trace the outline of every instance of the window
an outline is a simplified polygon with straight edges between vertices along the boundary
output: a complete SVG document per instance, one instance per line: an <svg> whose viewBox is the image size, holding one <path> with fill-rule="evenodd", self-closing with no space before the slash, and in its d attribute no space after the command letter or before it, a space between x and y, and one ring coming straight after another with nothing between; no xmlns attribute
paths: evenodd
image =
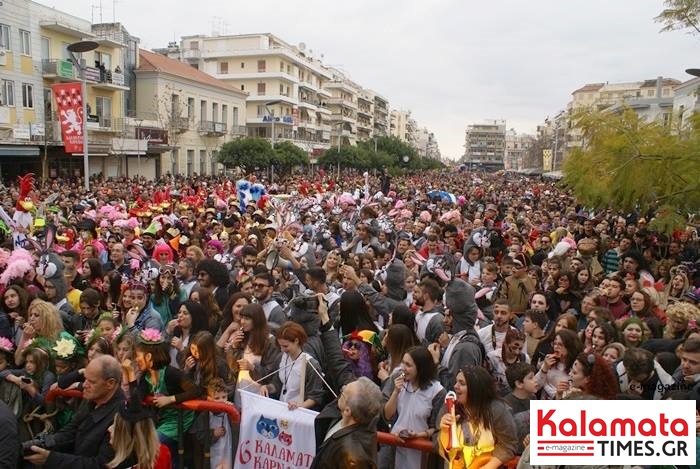
<svg viewBox="0 0 700 469"><path fill-rule="evenodd" d="M285 68L285 66L284 62L280 62L280 72L284 72Z"/></svg>
<svg viewBox="0 0 700 469"><path fill-rule="evenodd" d="M191 178L193 170L194 150L187 149L187 171L186 175Z"/></svg>
<svg viewBox="0 0 700 469"><path fill-rule="evenodd" d="M195 102L194 98L189 97L187 101L187 117L190 121L194 119L194 110Z"/></svg>
<svg viewBox="0 0 700 469"><path fill-rule="evenodd" d="M266 61L264 60L258 60L257 63L258 72L265 72L266 70Z"/></svg>
<svg viewBox="0 0 700 469"><path fill-rule="evenodd" d="M11 50L10 43L10 30L9 26L4 24L0 24L0 49Z"/></svg>
<svg viewBox="0 0 700 469"><path fill-rule="evenodd" d="M177 150L176 148L172 150L171 157L171 175L175 175L179 173L179 155L178 148Z"/></svg>
<svg viewBox="0 0 700 469"><path fill-rule="evenodd" d="M180 104L179 95L175 94L171 94L171 113L172 117L179 117L180 115Z"/></svg>
<svg viewBox="0 0 700 469"><path fill-rule="evenodd" d="M2 80L0 90L0 105L9 106L15 106L14 91L14 82L10 80Z"/></svg>
<svg viewBox="0 0 700 469"><path fill-rule="evenodd" d="M200 121L206 121L207 119L207 101L201 99L200 104ZM190 175L192 174L187 174Z"/></svg>
<svg viewBox="0 0 700 469"><path fill-rule="evenodd" d="M234 126L238 126L238 108L236 107L233 108L233 112L232 125Z"/></svg>
<svg viewBox="0 0 700 469"><path fill-rule="evenodd" d="M262 117L266 115L267 115L267 113L264 105L258 105L257 108L257 117Z"/></svg>
<svg viewBox="0 0 700 469"><path fill-rule="evenodd" d="M31 56L31 36L29 32L24 30L19 30L20 36L21 54Z"/></svg>
<svg viewBox="0 0 700 469"><path fill-rule="evenodd" d="M33 101L33 84L22 83L22 99L23 107L28 108L34 108Z"/></svg>
<svg viewBox="0 0 700 469"><path fill-rule="evenodd" d="M69 60L71 57L71 55L67 48L71 44L62 41L61 58L65 60Z"/></svg>
<svg viewBox="0 0 700 469"><path fill-rule="evenodd" d="M46 37L41 37L41 57L43 60L47 60L51 58L50 45L50 39Z"/></svg>
<svg viewBox="0 0 700 469"><path fill-rule="evenodd" d="M284 93L285 89L283 84L280 84L279 87L279 93L280 95L284 95Z"/></svg>
<svg viewBox="0 0 700 469"><path fill-rule="evenodd" d="M204 150L200 150L199 155L199 174L201 175L205 175L206 173L206 151Z"/></svg>
<svg viewBox="0 0 700 469"><path fill-rule="evenodd" d="M101 127L111 127L111 117L112 115L111 98L109 97L96 96L96 114L99 119L99 123Z"/></svg>
<svg viewBox="0 0 700 469"><path fill-rule="evenodd" d="M224 104L222 104L222 109L221 122L225 124L227 123L228 119L228 106Z"/></svg>
<svg viewBox="0 0 700 469"><path fill-rule="evenodd" d="M219 65L219 73L222 74L228 74L228 62L220 62Z"/></svg>
<svg viewBox="0 0 700 469"><path fill-rule="evenodd" d="M668 88L664 88L662 92L662 96L668 97L669 95L670 97L670 89Z"/></svg>
<svg viewBox="0 0 700 469"><path fill-rule="evenodd" d="M111 70L111 55L107 53L95 51L95 65L97 68L100 64L104 65L105 69L107 70Z"/></svg>
<svg viewBox="0 0 700 469"><path fill-rule="evenodd" d="M655 93L655 91L651 89L647 90L647 96L649 97L653 97Z"/></svg>
<svg viewBox="0 0 700 469"><path fill-rule="evenodd" d="M245 85L243 84L241 84L241 91L245 91Z"/></svg>
<svg viewBox="0 0 700 469"><path fill-rule="evenodd" d="M190 43L190 49L195 50L199 50L199 42L197 41L193 41L191 42Z"/></svg>
<svg viewBox="0 0 700 469"><path fill-rule="evenodd" d="M218 103L212 103L212 121L217 122L219 121L219 117L218 113L219 109L218 107Z"/></svg>
<svg viewBox="0 0 700 469"><path fill-rule="evenodd" d="M240 65L242 66L239 68L244 69L245 67L245 63L243 62L242 61Z"/></svg>
<svg viewBox="0 0 700 469"><path fill-rule="evenodd" d="M291 74L291 67L288 63L286 68L287 70L287 74Z"/></svg>
<svg viewBox="0 0 700 469"><path fill-rule="evenodd" d="M258 83L257 86L257 94L260 95L265 95L266 91L266 84L264 83Z"/></svg>

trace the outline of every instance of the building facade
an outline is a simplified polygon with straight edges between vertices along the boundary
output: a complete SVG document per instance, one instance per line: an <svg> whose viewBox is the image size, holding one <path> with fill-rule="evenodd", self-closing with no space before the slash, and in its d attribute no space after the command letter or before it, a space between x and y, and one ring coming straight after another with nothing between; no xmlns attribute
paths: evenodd
<svg viewBox="0 0 700 469"><path fill-rule="evenodd" d="M240 123L246 126L248 135L272 140L274 125L274 141L289 140L306 150L312 155L329 147L331 140L332 109L330 103L334 93L325 87L334 77L303 45L293 46L270 34L249 34L211 37L202 35L182 37L180 43L171 43L168 48L155 51L182 61L226 83L230 86L247 93L246 120Z"/></svg>
<svg viewBox="0 0 700 469"><path fill-rule="evenodd" d="M217 159L217 150L227 141L244 135L247 109L247 93L211 76L184 63L150 51L139 50L139 66L136 71L137 90L136 97L136 114L143 116L152 116L149 120L140 122L140 128L160 127L166 130L169 137L166 149L147 170L155 176L166 173L190 176L195 174L206 175L218 174L222 168Z"/></svg>
<svg viewBox="0 0 700 469"><path fill-rule="evenodd" d="M465 152L463 158L463 162L474 167L481 167L487 169L503 169L505 156L506 142L506 124L504 120L491 120L480 124L473 124L468 126L465 133Z"/></svg>
<svg viewBox="0 0 700 469"><path fill-rule="evenodd" d="M134 110L133 70L137 60L135 53L139 40L131 35L118 23L93 25L88 21L31 1L21 0L11 0L2 2L0 20L0 73L2 77L0 99L0 156L0 170L5 180L28 171L47 177L78 177L83 175L83 154L65 154L60 129L60 124L51 90L53 84L80 81L80 74L71 59L67 46L73 43L86 40L97 42L98 48L77 56L85 73L88 115L86 124L89 144L89 173L110 176L124 175L125 154L139 152L135 135L130 135L129 109ZM141 150L145 156L148 150L145 144Z"/></svg>

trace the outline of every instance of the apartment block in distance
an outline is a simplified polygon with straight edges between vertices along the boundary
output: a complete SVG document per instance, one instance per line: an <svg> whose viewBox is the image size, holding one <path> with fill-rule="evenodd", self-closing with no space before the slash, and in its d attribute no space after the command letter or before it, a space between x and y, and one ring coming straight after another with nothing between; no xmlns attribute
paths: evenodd
<svg viewBox="0 0 700 469"><path fill-rule="evenodd" d="M504 120L490 120L483 123L469 125L466 130L465 135L465 152L463 158L463 162L471 167L496 170L504 168L504 164L506 144L506 124Z"/></svg>
<svg viewBox="0 0 700 469"><path fill-rule="evenodd" d="M288 140L308 151L312 157L330 146L332 112L329 102L333 95L325 86L334 78L330 73L303 43L296 46L291 45L271 34L246 34L248 35L184 36L179 43L172 43L165 49L155 51L184 62L247 94L246 105L246 118L239 123L247 127L247 135L271 139L274 126L274 141Z"/></svg>

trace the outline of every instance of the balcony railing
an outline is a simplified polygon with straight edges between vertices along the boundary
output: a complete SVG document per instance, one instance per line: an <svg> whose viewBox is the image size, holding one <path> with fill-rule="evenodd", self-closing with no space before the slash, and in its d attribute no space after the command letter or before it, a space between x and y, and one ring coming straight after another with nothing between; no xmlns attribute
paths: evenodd
<svg viewBox="0 0 700 469"><path fill-rule="evenodd" d="M201 56L201 50L199 49L185 49L183 52L183 57L186 59L199 59Z"/></svg>
<svg viewBox="0 0 700 469"><path fill-rule="evenodd" d="M230 128L229 134L233 136L243 136L247 135L247 130L246 126L234 125Z"/></svg>
<svg viewBox="0 0 700 469"><path fill-rule="evenodd" d="M209 121L200 121L198 128L199 132L205 134L213 136L221 136L226 134L227 125L223 122Z"/></svg>
<svg viewBox="0 0 700 469"><path fill-rule="evenodd" d="M188 131L190 128L191 122L189 118L185 117L176 117L174 116L170 118L170 126L173 132L178 133L182 133Z"/></svg>
<svg viewBox="0 0 700 469"><path fill-rule="evenodd" d="M70 61L61 59L42 59L42 72L44 76L51 75L68 79L75 79L75 74L73 65Z"/></svg>

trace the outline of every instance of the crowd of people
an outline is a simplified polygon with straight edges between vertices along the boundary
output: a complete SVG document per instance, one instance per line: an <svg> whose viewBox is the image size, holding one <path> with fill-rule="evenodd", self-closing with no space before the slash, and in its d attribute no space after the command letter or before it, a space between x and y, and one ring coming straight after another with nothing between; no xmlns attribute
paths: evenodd
<svg viewBox="0 0 700 469"><path fill-rule="evenodd" d="M17 435L0 447L0 461L48 467L178 467L178 440L185 439L185 467L201 467L207 441L213 469L233 468L239 429L225 414L185 412L179 427L176 404L198 398L240 405L240 389L252 390L295 408L316 409L317 454L311 467L402 467L498 467L519 457L522 467L529 467L529 410L532 399L697 399L700 391L700 279L697 229L691 224L670 234L653 231L654 213L622 212L608 207L586 208L554 182L519 176L450 170L403 176L348 174L336 180L324 174L288 175L272 185L256 179L166 178L159 180L93 180L91 193L83 192L80 180L38 182L27 176L0 195L0 389L0 431ZM391 432L401 439L432 439L434 452L377 444L377 431ZM55 388L82 390L83 399L45 399ZM446 394L454 392L456 412L446 411ZM147 395L153 398L153 408L142 404Z"/></svg>

